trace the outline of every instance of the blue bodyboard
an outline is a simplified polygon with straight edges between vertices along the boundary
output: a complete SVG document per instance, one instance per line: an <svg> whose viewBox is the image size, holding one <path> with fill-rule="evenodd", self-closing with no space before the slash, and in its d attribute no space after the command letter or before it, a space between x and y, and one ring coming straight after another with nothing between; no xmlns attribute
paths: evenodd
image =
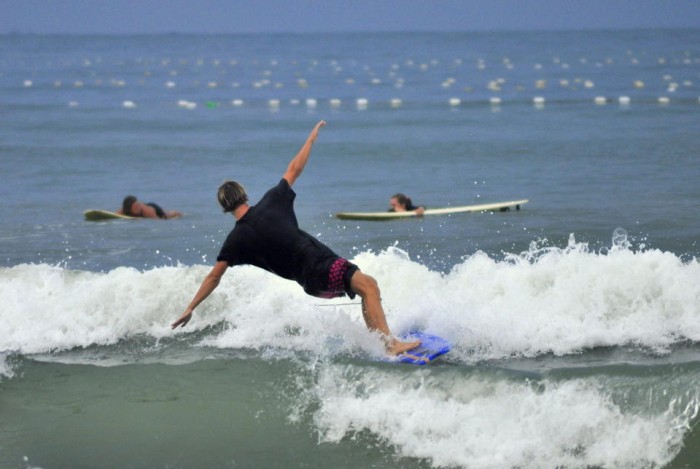
<svg viewBox="0 0 700 469"><path fill-rule="evenodd" d="M419 365L427 365L437 358L449 352L451 348L451 344L446 340L440 337L418 331L411 331L400 336L400 340L414 340L418 339L422 341L418 347L397 356L397 360L403 363Z"/></svg>

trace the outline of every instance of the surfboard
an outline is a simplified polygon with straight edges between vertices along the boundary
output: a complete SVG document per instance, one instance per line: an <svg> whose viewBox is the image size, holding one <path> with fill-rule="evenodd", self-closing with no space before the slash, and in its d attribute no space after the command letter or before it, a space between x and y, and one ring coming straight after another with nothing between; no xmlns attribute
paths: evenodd
<svg viewBox="0 0 700 469"><path fill-rule="evenodd" d="M529 201L528 199L517 200L485 204L459 206L433 209L426 209L422 216L441 215L445 215L470 212L498 211L520 210L521 206ZM339 212L335 214L335 218L347 220L384 221L418 216L415 211L410 211L406 212Z"/></svg>
<svg viewBox="0 0 700 469"><path fill-rule="evenodd" d="M102 221L118 219L133 219L138 218L119 214L114 212L103 210L92 209L84 211L84 216L86 221Z"/></svg>
<svg viewBox="0 0 700 469"><path fill-rule="evenodd" d="M436 359L450 351L451 345L448 341L440 337L419 331L412 331L400 336L401 340L421 340L420 346L397 356L398 362L420 365L427 365L431 363Z"/></svg>

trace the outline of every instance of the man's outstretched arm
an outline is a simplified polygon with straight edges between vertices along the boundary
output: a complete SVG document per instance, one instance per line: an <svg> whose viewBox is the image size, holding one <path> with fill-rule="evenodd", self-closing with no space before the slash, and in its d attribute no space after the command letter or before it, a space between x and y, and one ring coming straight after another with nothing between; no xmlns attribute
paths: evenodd
<svg viewBox="0 0 700 469"><path fill-rule="evenodd" d="M171 324L171 328L174 329L179 326L183 327L190 321L194 309L216 289L220 282L221 278L229 266L226 261L218 261L214 266L210 272L205 278L195 296L184 312L182 314L175 322Z"/></svg>
<svg viewBox="0 0 700 469"><path fill-rule="evenodd" d="M297 154L291 161L283 177L291 187L301 174L308 160L313 144L318 136L320 128L326 125L326 122L322 120L318 122L309 135L306 141Z"/></svg>

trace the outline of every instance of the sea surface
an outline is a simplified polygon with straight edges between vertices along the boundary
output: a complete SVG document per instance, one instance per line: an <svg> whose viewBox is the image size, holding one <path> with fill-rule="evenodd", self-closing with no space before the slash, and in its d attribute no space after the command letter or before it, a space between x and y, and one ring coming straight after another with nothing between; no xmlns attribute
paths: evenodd
<svg viewBox="0 0 700 469"><path fill-rule="evenodd" d="M545 468L694 468L700 462L700 29L568 32L84 36L4 35L0 45L0 468ZM277 182L315 124L326 119L303 176L295 183L297 216L302 227L377 279L392 332L420 329L450 339L454 349L439 362L425 367L386 362L379 337L366 331L357 299L322 300L306 296L298 285L249 266L230 268L218 289L197 310L187 327L173 332L169 326L183 311L213 264L234 219L218 208L215 189L227 178L244 183L254 203ZM332 216L339 211L383 211L397 191L430 208L529 199L519 210L439 216L387 222L340 221ZM116 210L128 193L186 215L176 220L83 221L85 209Z"/></svg>

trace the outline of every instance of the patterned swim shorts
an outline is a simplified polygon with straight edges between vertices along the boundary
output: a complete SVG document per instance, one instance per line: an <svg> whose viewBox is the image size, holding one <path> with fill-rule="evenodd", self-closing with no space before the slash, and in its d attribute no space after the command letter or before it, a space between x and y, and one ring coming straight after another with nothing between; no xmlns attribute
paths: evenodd
<svg viewBox="0 0 700 469"><path fill-rule="evenodd" d="M354 298L355 294L350 289L350 279L356 270L359 270L357 266L342 258L337 258L330 266L325 287L322 291L316 291L310 294L314 296L328 299L343 296L347 294L350 298Z"/></svg>

